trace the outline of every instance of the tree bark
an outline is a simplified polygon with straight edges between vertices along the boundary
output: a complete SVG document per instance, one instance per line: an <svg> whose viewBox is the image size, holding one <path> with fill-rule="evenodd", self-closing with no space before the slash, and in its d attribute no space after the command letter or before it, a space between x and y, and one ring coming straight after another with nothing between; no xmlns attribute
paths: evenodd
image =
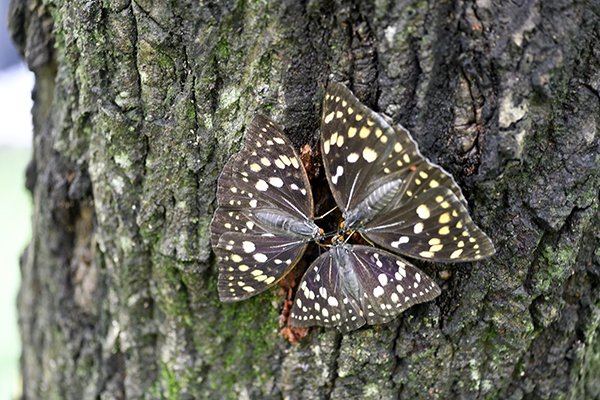
<svg viewBox="0 0 600 400"><path fill-rule="evenodd" d="M511 1L380 1L357 4L345 0L196 2L12 0L11 31L36 78L34 93L34 155L27 173L34 204L32 240L22 260L22 285L18 300L22 346L23 398L113 399L130 398L300 398L346 399L431 398L600 399L600 218L599 214L600 6L598 1L531 0ZM208 227L214 210L217 176L228 157L239 148L246 124L260 111L280 122L296 146L317 144L322 95L329 79L348 82L361 101L410 129L424 154L451 172L462 187L475 220L496 244L497 255L483 262L449 265L418 263L444 290L438 300L412 308L387 325L370 327L343 336L331 329L314 329L299 344L291 345L279 335L278 319L284 297L275 290L239 304L225 305L217 300L215 261L210 249Z"/></svg>

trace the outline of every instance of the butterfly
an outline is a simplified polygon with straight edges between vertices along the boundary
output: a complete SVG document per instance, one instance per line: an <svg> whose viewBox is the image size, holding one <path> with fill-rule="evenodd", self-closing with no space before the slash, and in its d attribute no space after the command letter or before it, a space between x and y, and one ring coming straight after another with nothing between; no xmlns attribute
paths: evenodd
<svg viewBox="0 0 600 400"><path fill-rule="evenodd" d="M320 256L309 268L303 277L295 297L291 312L290 324L301 327L314 326L336 327L344 333L366 325L386 323L413 305L432 300L441 293L436 283L416 267L396 254L375 247L345 244L354 232L359 232L367 241L375 243L391 251L421 259L437 261L464 261L478 259L495 253L491 241L473 222L467 210L467 203L459 187L449 174L423 156L408 131L399 125L392 127L388 120L362 104L344 85L332 82L328 87L324 100L321 129L321 146L326 176L334 198L343 215L342 225L328 252Z"/></svg>
<svg viewBox="0 0 600 400"><path fill-rule="evenodd" d="M243 300L267 290L282 278L302 256L309 242L322 239L323 231L313 221L314 208L310 186L304 166L287 138L276 124L265 116L259 115L252 122L247 130L243 148L227 162L218 180L217 201L218 207L211 223L211 243L218 260L218 292L221 301L230 302Z"/></svg>
<svg viewBox="0 0 600 400"><path fill-rule="evenodd" d="M317 325L328 327L335 327L342 332L348 332L357 329L366 324L370 325L387 323L412 305L432 300L442 292L434 281L410 263L389 252L369 246L345 244L342 239L334 240L329 250L320 256L312 263L303 277L296 294L290 316L290 322L293 326L306 327Z"/></svg>
<svg viewBox="0 0 600 400"><path fill-rule="evenodd" d="M495 251L491 240L473 222L467 209L467 203L459 187L450 174L424 157L407 130L399 125L392 126L387 119L365 106L342 84L330 82L324 99L321 128L321 145L325 170L330 187L336 202L343 214L345 231L357 231L367 240L394 252L420 259L434 261L466 261L475 260L492 255Z"/></svg>

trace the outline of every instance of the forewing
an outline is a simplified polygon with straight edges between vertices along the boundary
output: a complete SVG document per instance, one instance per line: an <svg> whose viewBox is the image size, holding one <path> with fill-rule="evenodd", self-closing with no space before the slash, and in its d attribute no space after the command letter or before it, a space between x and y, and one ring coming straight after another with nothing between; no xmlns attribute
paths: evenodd
<svg viewBox="0 0 600 400"><path fill-rule="evenodd" d="M230 175L222 175L223 182L219 181L219 186L223 186L222 192L224 196L219 199L219 204L231 208L274 208L282 210L301 220L312 219L313 215L313 202L308 179L302 163L289 140L275 123L263 116L259 115L253 121L247 130L244 144L241 151L236 155L231 166Z"/></svg>
<svg viewBox="0 0 600 400"><path fill-rule="evenodd" d="M394 131L382 117L365 106L343 85L335 82L330 82L324 99L321 126L321 146L326 174L335 199L339 207L344 211L353 207L369 193L368 188L372 183L373 179L380 176L384 164L393 148L390 148L389 143L396 136Z"/></svg>
<svg viewBox="0 0 600 400"><path fill-rule="evenodd" d="M321 128L321 143L326 173L338 206L344 211L352 208L384 182L399 179L412 183L419 182L413 187L405 186L400 193L404 195L415 195L437 187L448 187L466 207L466 201L459 187L450 175L439 166L427 160L420 152L416 143L406 129L400 125L392 125L388 119L365 106L342 84L330 82L324 101Z"/></svg>
<svg viewBox="0 0 600 400"><path fill-rule="evenodd" d="M354 244L351 248L351 258L354 270L359 280L363 295L361 306L368 324L380 324L388 322L413 305L433 300L442 292L436 283L420 270L403 259L391 253L372 247Z"/></svg>
<svg viewBox="0 0 600 400"><path fill-rule="evenodd" d="M435 261L469 261L492 255L495 251L492 243L485 233L475 225L461 200L449 189L445 187L436 187L412 196L404 196L399 204L390 205L362 228L361 233L370 240L392 251L421 259Z"/></svg>
<svg viewBox="0 0 600 400"><path fill-rule="evenodd" d="M214 249L219 261L219 267L218 290L221 301L230 302L243 300L263 292L275 284L292 268L302 255L307 245L305 239L276 236L264 231L259 225L253 225L253 228L248 230L244 233L235 231L223 233Z"/></svg>
<svg viewBox="0 0 600 400"><path fill-rule="evenodd" d="M332 249L319 257L313 262L304 275L296 294L290 316L291 325L299 327L320 326L337 328L344 333L357 329L365 324L365 320L355 300L345 294L343 288L343 282L340 282L338 273L340 266L336 264L336 260Z"/></svg>

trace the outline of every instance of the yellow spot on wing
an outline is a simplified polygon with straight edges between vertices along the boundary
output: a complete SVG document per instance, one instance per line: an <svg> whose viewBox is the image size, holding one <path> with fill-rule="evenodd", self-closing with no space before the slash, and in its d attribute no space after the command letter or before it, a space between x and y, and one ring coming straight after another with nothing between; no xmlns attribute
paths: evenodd
<svg viewBox="0 0 600 400"><path fill-rule="evenodd" d="M261 170L262 168L257 163L253 163L250 167L251 171L256 172L262 171Z"/></svg>
<svg viewBox="0 0 600 400"><path fill-rule="evenodd" d="M446 213L441 214L438 220L440 224L444 224L448 223L451 219L450 215L447 211Z"/></svg>
<svg viewBox="0 0 600 400"><path fill-rule="evenodd" d="M429 251L434 253L440 251L443 247L443 245L442 244L439 244L431 246Z"/></svg>
<svg viewBox="0 0 600 400"><path fill-rule="evenodd" d="M281 155L280 158L286 166L290 166L291 164L291 160L285 155Z"/></svg>
<svg viewBox="0 0 600 400"><path fill-rule="evenodd" d="M450 230L448 226L444 226L438 230L438 233L441 235L448 235L450 232Z"/></svg>
<svg viewBox="0 0 600 400"><path fill-rule="evenodd" d="M458 249L451 253L450 258L453 259L457 258L462 254L463 250L464 249Z"/></svg>

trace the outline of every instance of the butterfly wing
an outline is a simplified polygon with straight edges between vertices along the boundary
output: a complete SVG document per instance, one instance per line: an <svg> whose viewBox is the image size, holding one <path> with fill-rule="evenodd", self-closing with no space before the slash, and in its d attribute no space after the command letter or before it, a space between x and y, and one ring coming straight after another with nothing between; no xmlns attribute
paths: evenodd
<svg viewBox="0 0 600 400"><path fill-rule="evenodd" d="M292 268L302 255L307 245L307 241L297 237L295 241L287 237L276 236L263 230L259 225L254 225L254 229L250 232L226 232L220 237L218 245L214 249L219 261L219 269L218 290L221 301L230 302L244 300L260 293L275 285Z"/></svg>
<svg viewBox="0 0 600 400"><path fill-rule="evenodd" d="M476 226L464 205L450 189L443 187L436 187L410 197L406 196L397 204L391 204L361 229L361 233L370 240L392 251L420 259L438 261L470 261L493 255L495 251L492 243L485 233Z"/></svg>
<svg viewBox="0 0 600 400"><path fill-rule="evenodd" d="M229 188L230 192L221 204L241 209L248 208L258 209L263 208L272 208L282 210L301 220L310 220L313 216L313 200L307 175L302 163L289 140L275 123L260 114L253 121L248 129L243 147L233 160L231 168L231 181L225 183Z"/></svg>
<svg viewBox="0 0 600 400"><path fill-rule="evenodd" d="M405 260L391 253L372 247L360 245L352 245L350 251L352 268L360 285L360 289L362 294L360 306L363 311L368 324L380 324L388 322L413 305L433 300L442 292L434 281L416 267Z"/></svg>
<svg viewBox="0 0 600 400"><path fill-rule="evenodd" d="M388 145L395 136L394 131L382 117L365 106L342 84L330 82L324 97L321 127L321 146L326 174L332 192L338 206L343 212L351 209L369 193L369 188L374 186L374 178L383 177L382 170L384 164L394 149ZM404 143L406 148L413 143Z"/></svg>
<svg viewBox="0 0 600 400"><path fill-rule="evenodd" d="M304 275L298 288L290 315L290 324L299 327L321 326L328 327L336 327L343 332L347 332L357 329L367 323L357 302L344 289L344 283L340 279L338 262L335 251L331 249L315 260L310 266Z"/></svg>

